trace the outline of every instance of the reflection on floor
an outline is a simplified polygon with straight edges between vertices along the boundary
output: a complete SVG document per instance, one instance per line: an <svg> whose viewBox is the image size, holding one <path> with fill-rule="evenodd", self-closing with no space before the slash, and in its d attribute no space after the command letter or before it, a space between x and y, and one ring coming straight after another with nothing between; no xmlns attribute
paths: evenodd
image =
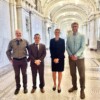
<svg viewBox="0 0 100 100"><path fill-rule="evenodd" d="M68 90L71 86L71 77L70 77L68 61L67 57L67 53L66 52L66 57L65 62L66 60L65 66L65 70L63 74L62 87L61 86L62 90L63 91L59 94L58 95L57 91L52 91L53 82L52 79L52 75L50 65L50 58L49 51L47 51L47 56L45 60L45 93L43 94L40 92L39 87L34 94L31 94L30 92L32 87L32 83L31 72L30 67L28 67L28 92L27 94L23 94L23 88L21 88L20 92L16 97L14 94L15 87L14 74L13 70L11 65L9 65L5 68L0 69L0 100L80 100L79 94L80 96L79 80L78 83L78 90L70 94L69 95ZM100 57L100 52L98 52L90 51L86 49L85 53L85 57L86 73L86 88L85 90L86 96L85 100L100 100L100 61L99 63ZM36 81L38 81L37 83L39 84L39 80Z"/></svg>

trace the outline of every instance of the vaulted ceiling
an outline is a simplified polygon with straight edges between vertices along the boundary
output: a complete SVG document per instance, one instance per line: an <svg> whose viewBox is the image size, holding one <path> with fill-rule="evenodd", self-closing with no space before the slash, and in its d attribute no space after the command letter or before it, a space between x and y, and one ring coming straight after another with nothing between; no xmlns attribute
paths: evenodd
<svg viewBox="0 0 100 100"><path fill-rule="evenodd" d="M93 14L93 13L97 11L97 4L98 0L41 0L42 6L43 8L44 16L49 18L54 22L58 24L63 24L69 22L67 23L71 23L73 21L79 21L77 22L82 23L86 21L87 19L88 21L89 16Z"/></svg>

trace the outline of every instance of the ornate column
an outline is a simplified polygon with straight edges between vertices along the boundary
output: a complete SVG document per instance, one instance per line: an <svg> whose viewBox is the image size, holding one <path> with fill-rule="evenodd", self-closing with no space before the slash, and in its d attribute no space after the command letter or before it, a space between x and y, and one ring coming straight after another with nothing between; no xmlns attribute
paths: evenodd
<svg viewBox="0 0 100 100"><path fill-rule="evenodd" d="M96 31L97 31L96 28L96 20L94 15L90 22L90 32L89 36L90 34L89 39L89 46L90 50L97 50L97 44Z"/></svg>
<svg viewBox="0 0 100 100"><path fill-rule="evenodd" d="M54 38L55 24L53 23L51 23L50 32L50 39L53 38Z"/></svg>
<svg viewBox="0 0 100 100"><path fill-rule="evenodd" d="M87 47L89 43L88 42L88 27L87 29L88 26L86 21L83 26L83 28L82 32L85 36L85 40Z"/></svg>
<svg viewBox="0 0 100 100"><path fill-rule="evenodd" d="M19 28L22 32L23 27L22 23L23 25L22 20L22 14L23 16L22 9L22 0L18 0L17 3L17 9L16 7L17 13L17 20L18 30Z"/></svg>
<svg viewBox="0 0 100 100"><path fill-rule="evenodd" d="M10 0L10 16L11 28L11 32L12 36L11 34L12 38L15 38L15 31L17 28L17 21L16 8L16 4L15 0Z"/></svg>
<svg viewBox="0 0 100 100"><path fill-rule="evenodd" d="M6 55L6 51L8 46L8 44L11 39L11 28L10 15L10 11L9 13L10 9L10 4L9 6L10 2L11 1L5 0L1 0L0 3L0 67L4 67L5 65L9 64L9 61Z"/></svg>
<svg viewBox="0 0 100 100"><path fill-rule="evenodd" d="M95 29L96 27L96 32L97 44L97 49L100 50L100 14L96 15L96 26Z"/></svg>
<svg viewBox="0 0 100 100"><path fill-rule="evenodd" d="M42 38L44 44L46 44L46 23L44 19L42 21L42 34L43 38L42 36L43 40Z"/></svg>
<svg viewBox="0 0 100 100"><path fill-rule="evenodd" d="M32 40L32 21L33 11L35 6L34 1L30 0L32 1L26 0L18 0L17 3L17 15L18 29L20 29L21 30L23 34L23 38L24 38L30 42L31 44Z"/></svg>
<svg viewBox="0 0 100 100"><path fill-rule="evenodd" d="M51 27L48 19L46 17L45 20L45 33L46 31L45 38L46 44L45 44L47 49L49 49L50 37L50 31Z"/></svg>

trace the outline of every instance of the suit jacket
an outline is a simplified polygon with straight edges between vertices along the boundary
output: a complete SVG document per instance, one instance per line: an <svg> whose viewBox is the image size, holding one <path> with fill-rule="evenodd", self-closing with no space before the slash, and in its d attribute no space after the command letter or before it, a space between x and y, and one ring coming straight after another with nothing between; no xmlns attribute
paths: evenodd
<svg viewBox="0 0 100 100"><path fill-rule="evenodd" d="M63 59L65 58L64 54L65 50L65 43L64 39L60 38L59 39L58 41L55 41L55 38L54 38L50 40L50 48L51 58L54 59L56 58Z"/></svg>
<svg viewBox="0 0 100 100"><path fill-rule="evenodd" d="M34 43L30 45L29 48L29 56L31 61L30 65L33 66L38 66L33 62L37 59L36 48L36 44ZM41 62L40 66L44 66L44 59L46 55L46 49L45 45L40 43L39 46L38 55L38 59L42 61Z"/></svg>

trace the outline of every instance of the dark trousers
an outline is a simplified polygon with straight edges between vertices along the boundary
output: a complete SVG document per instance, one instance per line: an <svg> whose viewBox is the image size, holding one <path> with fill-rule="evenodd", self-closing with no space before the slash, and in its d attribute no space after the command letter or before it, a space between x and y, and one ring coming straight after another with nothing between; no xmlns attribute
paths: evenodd
<svg viewBox="0 0 100 100"><path fill-rule="evenodd" d="M32 64L31 68L32 74L33 88L34 89L38 88L37 87L36 84L37 84L36 80L37 76L37 73L39 73L39 78L40 82L39 87L42 89L44 86L45 85L44 80L44 64L43 66L41 65L37 66L34 64Z"/></svg>
<svg viewBox="0 0 100 100"><path fill-rule="evenodd" d="M20 84L20 71L21 69L23 80L23 87L26 88L27 86L27 60L26 59L20 60L14 60L13 58L13 66L15 74L16 88L18 88L19 89L21 85Z"/></svg>
<svg viewBox="0 0 100 100"><path fill-rule="evenodd" d="M80 78L80 85L81 89L84 89L85 87L85 70L84 59L79 59L75 61L74 61L69 57L70 73L72 77L72 83L73 87L77 87L77 81L76 68L78 68L78 70Z"/></svg>

